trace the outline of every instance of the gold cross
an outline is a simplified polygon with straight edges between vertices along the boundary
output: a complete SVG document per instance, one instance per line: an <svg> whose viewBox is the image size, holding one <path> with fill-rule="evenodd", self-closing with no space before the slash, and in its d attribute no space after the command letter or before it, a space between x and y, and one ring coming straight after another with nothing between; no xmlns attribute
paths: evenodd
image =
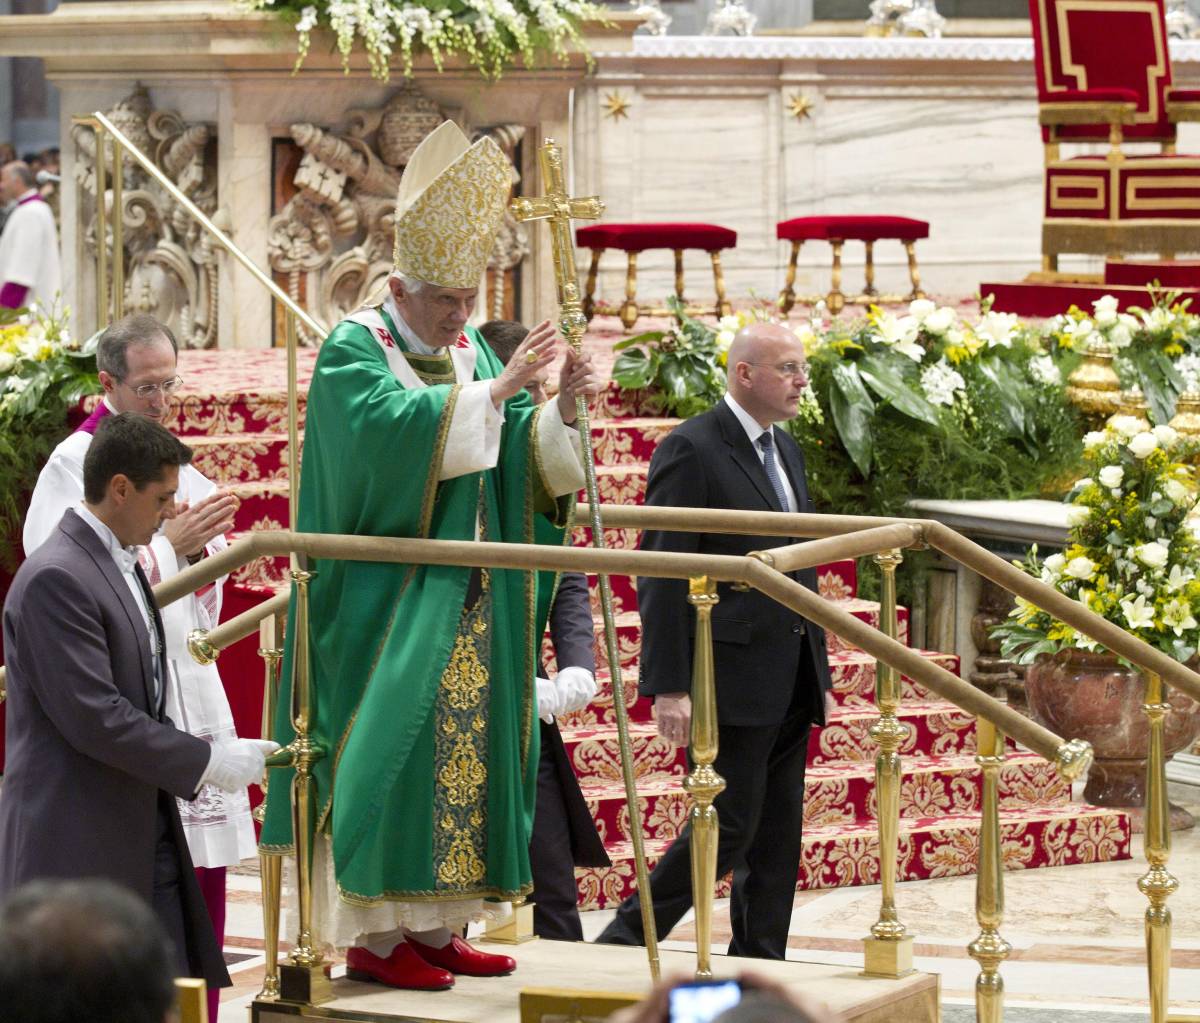
<svg viewBox="0 0 1200 1023"><path fill-rule="evenodd" d="M539 151L539 161L546 195L542 197L519 197L511 202L511 211L518 221L547 220L551 231L552 253L560 312L559 326L563 335L575 350L579 350L587 322L583 314L571 226L571 219L597 219L604 211L604 203L597 197L571 198L567 195L561 147L548 137Z"/></svg>

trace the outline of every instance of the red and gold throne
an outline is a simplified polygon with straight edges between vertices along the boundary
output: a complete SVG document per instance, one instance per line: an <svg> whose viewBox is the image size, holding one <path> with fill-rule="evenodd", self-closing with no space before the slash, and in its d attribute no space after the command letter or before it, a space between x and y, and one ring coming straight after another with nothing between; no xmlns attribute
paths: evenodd
<svg viewBox="0 0 1200 1023"><path fill-rule="evenodd" d="M1177 122L1200 120L1200 90L1173 88L1164 13L1163 0L1030 0L1041 129L1045 148L1043 248L1043 271L1056 271L1060 253L1118 256L1152 251L1169 260L1182 251L1200 251L1200 156L1175 154ZM1088 145L1090 152L1063 158L1062 144ZM1129 143L1140 144L1136 153L1126 148ZM1095 143L1108 148L1098 153Z"/></svg>

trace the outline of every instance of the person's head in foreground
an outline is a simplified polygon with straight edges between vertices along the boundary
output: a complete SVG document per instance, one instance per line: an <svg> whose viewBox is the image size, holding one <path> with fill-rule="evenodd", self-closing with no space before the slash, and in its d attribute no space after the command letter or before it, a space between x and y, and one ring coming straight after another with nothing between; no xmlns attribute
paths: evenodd
<svg viewBox="0 0 1200 1023"><path fill-rule="evenodd" d="M792 331L779 324L757 322L745 326L736 334L727 354L727 385L731 398L764 428L775 422L788 420L795 417L808 379L807 362L802 342Z"/></svg>
<svg viewBox="0 0 1200 1023"><path fill-rule="evenodd" d="M113 323L101 334L96 351L98 374L106 398L113 410L119 413L133 412L160 422L163 418L171 395L182 382L177 374L177 342L169 328L148 314L132 314Z"/></svg>
<svg viewBox="0 0 1200 1023"><path fill-rule="evenodd" d="M743 972L732 982L740 988L735 1005L730 1005L726 990L716 990L705 1011L704 987L693 987L689 976L675 975L657 983L643 1001L610 1015L608 1023L759 1023L844 1023L840 1016L813 1000L790 991L774 980L755 972ZM680 992L673 1000L672 992Z"/></svg>
<svg viewBox="0 0 1200 1023"><path fill-rule="evenodd" d="M150 907L130 892L106 880L60 882L38 881L18 889L0 908L0 1023L161 1023L174 1017L173 960L166 935Z"/></svg>
<svg viewBox="0 0 1200 1023"><path fill-rule="evenodd" d="M99 424L85 457L83 469L85 503L92 512L108 526L123 546L147 545L165 520L174 515L179 469L191 461L193 451L156 422L134 412L105 417Z"/></svg>

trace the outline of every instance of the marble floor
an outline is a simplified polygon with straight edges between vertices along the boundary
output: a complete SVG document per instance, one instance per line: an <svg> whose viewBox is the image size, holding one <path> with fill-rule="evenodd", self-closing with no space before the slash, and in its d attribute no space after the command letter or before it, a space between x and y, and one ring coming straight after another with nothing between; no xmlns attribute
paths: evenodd
<svg viewBox="0 0 1200 1023"><path fill-rule="evenodd" d="M1005 875L1006 912L1002 933L1014 949L1002 970L1006 991L1006 1023L1119 1023L1148 1016L1142 922L1147 902L1135 887L1145 869L1140 836L1134 836L1134 859L1124 862L1011 872ZM915 938L916 968L941 975L944 1023L974 1021L973 986L978 967L964 949L979 931L974 915L974 877L914 881L898 886L897 901L901 918ZM862 964L861 939L877 916L880 895L878 886L796 893L787 958L805 962L854 967ZM1171 1014L1200 1014L1200 828L1174 834L1169 868L1181 883L1170 903L1174 918L1170 986ZM248 862L230 877L227 953L235 986L224 993L219 1023L231 1023L248 1018L246 1007L260 988L263 972L261 907L256 863ZM722 951L729 936L729 904L723 899L714 910L714 948ZM694 950L694 929L686 917L663 944L666 949ZM612 916L612 910L584 914L585 936L596 935Z"/></svg>

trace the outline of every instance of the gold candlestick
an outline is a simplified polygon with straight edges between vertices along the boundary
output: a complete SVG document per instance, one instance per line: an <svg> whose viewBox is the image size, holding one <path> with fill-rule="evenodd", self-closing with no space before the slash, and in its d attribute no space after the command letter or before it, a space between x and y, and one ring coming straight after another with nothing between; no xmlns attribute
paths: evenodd
<svg viewBox="0 0 1200 1023"><path fill-rule="evenodd" d="M512 200L511 209L518 221L547 220L550 226L557 295L560 306L559 329L577 355L581 351L587 320L583 313L571 228L571 219L596 219L605 207L598 197L570 198L566 191L562 149L548 138L539 151L539 162L546 194L542 197L523 197ZM605 648L611 676L622 771L628 809L643 927L651 975L657 981L660 971L657 940L641 824L642 817L637 793L610 581L607 575L598 575L605 637ZM580 432L593 547L602 549L605 545L587 400L580 394L576 401L577 425Z"/></svg>

